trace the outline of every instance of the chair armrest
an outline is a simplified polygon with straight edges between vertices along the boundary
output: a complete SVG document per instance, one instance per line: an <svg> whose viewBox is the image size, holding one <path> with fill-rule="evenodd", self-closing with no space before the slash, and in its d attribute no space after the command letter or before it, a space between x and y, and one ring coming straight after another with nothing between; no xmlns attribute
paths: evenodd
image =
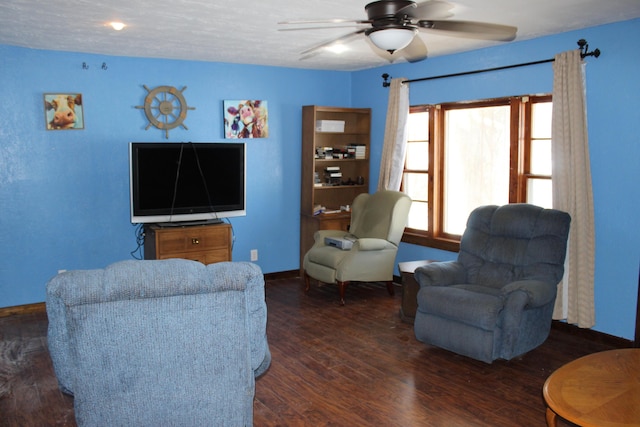
<svg viewBox="0 0 640 427"><path fill-rule="evenodd" d="M414 273L414 277L421 287L428 286L448 286L456 284L465 283L466 279L466 272L462 264L456 261L446 261L442 262L434 262L418 268Z"/></svg>
<svg viewBox="0 0 640 427"><path fill-rule="evenodd" d="M392 243L384 239L374 238L361 238L356 241L360 251L370 251L381 250L385 249L396 248Z"/></svg>
<svg viewBox="0 0 640 427"><path fill-rule="evenodd" d="M502 287L501 293L504 297L508 298L511 293L518 291L526 293L528 300L527 305L535 307L544 305L551 301L556 296L557 290L557 286L550 285L548 282L530 279L528 280L523 280L512 282Z"/></svg>

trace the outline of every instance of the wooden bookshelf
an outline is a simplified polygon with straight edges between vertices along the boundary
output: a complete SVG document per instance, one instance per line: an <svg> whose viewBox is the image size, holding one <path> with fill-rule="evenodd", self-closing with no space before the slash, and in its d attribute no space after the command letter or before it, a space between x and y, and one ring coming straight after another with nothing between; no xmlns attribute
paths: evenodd
<svg viewBox="0 0 640 427"><path fill-rule="evenodd" d="M323 206L329 211L339 211L342 206L351 205L355 197L359 194L368 192L369 184L369 162L371 115L370 109L314 106L304 106L302 114L302 166L301 189L301 225L300 268L302 274L302 260L305 254L313 244L313 236L316 231L322 229L341 229L347 231L350 221L350 213L345 211L334 213L314 214L316 206ZM340 176L332 179L327 176L327 170L338 168Z"/></svg>

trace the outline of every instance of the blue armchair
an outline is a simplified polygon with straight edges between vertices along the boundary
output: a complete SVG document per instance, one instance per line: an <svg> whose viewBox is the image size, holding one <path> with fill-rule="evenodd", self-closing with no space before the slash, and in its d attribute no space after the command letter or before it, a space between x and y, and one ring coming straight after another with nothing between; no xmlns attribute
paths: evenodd
<svg viewBox="0 0 640 427"><path fill-rule="evenodd" d="M414 326L415 336L420 341L489 363L497 359L511 359L527 352L543 343L549 335L558 282L562 279L571 217L567 213L526 204L511 204L503 206L485 206L475 209L469 216L466 229L461 239L459 256L456 261L432 263L416 270L415 276L420 286L417 297L418 306Z"/></svg>
<svg viewBox="0 0 640 427"><path fill-rule="evenodd" d="M263 275L257 265L246 263L219 263L206 266L194 261L173 259L158 261L125 261L113 264L103 270L69 271L56 276L47 283L46 307L49 318L48 346L60 388L73 396L76 419L79 426L157 426L161 425L182 426L208 425L225 426L252 426L255 378L265 372L271 359L266 337L266 310Z"/></svg>

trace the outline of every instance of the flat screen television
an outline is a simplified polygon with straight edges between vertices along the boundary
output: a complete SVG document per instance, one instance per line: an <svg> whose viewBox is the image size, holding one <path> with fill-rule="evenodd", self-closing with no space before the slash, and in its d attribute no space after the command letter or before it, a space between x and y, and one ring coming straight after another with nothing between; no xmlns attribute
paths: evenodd
<svg viewBox="0 0 640 427"><path fill-rule="evenodd" d="M172 224L188 222L216 222L223 218L246 215L246 156L245 143L148 143L130 142L130 202L132 223L163 223Z"/></svg>

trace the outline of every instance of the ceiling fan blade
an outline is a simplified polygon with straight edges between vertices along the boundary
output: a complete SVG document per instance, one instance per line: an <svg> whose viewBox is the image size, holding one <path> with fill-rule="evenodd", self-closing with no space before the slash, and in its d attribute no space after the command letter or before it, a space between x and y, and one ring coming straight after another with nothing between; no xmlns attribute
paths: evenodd
<svg viewBox="0 0 640 427"><path fill-rule="evenodd" d="M420 36L416 35L412 40L409 45L399 51L398 51L408 62L413 63L421 61L427 58L428 52L427 48L424 42Z"/></svg>
<svg viewBox="0 0 640 427"><path fill-rule="evenodd" d="M304 27L288 28L278 28L278 31L291 31L312 30L332 29L341 28L351 28L356 27L361 24L354 24L356 23L349 25L345 25L323 26Z"/></svg>
<svg viewBox="0 0 640 427"><path fill-rule="evenodd" d="M418 25L421 30L442 32L449 36L480 39L503 41L509 41L515 39L517 31L517 27L473 21L437 20L419 20Z"/></svg>
<svg viewBox="0 0 640 427"><path fill-rule="evenodd" d="M284 21L278 22L279 25L303 25L300 27L278 28L278 31L289 31L312 30L324 29L347 28L357 27L361 25L367 25L371 24L371 21L365 20L339 19L328 19L324 20L306 20ZM328 24L326 25L315 25L316 24ZM315 26L304 26L306 25L313 25Z"/></svg>
<svg viewBox="0 0 640 427"><path fill-rule="evenodd" d="M297 25L320 24L342 24L346 23L361 24L368 24L372 22L368 20L344 19L320 19L318 20L297 20L281 21L277 23L280 25Z"/></svg>
<svg viewBox="0 0 640 427"><path fill-rule="evenodd" d="M301 52L301 60L309 57L316 53L320 50L331 45L339 43L343 43L347 42L351 39L365 32L365 29L361 29L344 35L321 43L316 45Z"/></svg>
<svg viewBox="0 0 640 427"><path fill-rule="evenodd" d="M371 42L371 48L373 52L381 58L390 63L392 63L400 57L398 53L396 53L392 54L387 51L380 49L376 47ZM368 37L367 40L369 40Z"/></svg>
<svg viewBox="0 0 640 427"><path fill-rule="evenodd" d="M454 8L454 5L448 2L436 0L431 0L420 3L417 3L415 8L403 8L398 13L403 13L414 19L421 20L437 20L446 19L453 16L450 10Z"/></svg>

